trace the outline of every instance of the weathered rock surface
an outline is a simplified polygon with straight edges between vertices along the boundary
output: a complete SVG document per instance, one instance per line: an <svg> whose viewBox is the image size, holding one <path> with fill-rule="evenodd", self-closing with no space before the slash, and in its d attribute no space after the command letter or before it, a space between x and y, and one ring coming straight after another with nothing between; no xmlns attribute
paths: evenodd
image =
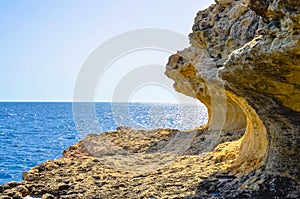
<svg viewBox="0 0 300 199"><path fill-rule="evenodd" d="M239 155L229 170L233 173L244 174L247 180L235 179L214 187L215 195L211 198L226 197L233 197L231 190L235 193L235 197L250 197L254 198L277 197L298 198L299 194L300 173L299 169L300 159L300 127L299 123L300 115L300 72L300 37L299 33L300 13L300 2L296 0L281 1L277 0L264 1L260 0L242 0L236 1L218 0L216 4L198 13L194 23L193 31L190 35L191 47L179 52L170 58L166 73L169 77L175 80L175 88L181 92L199 99L208 107L210 117L209 126L217 128L224 132L232 128L239 129L246 128L244 136L240 140ZM199 185L197 197L209 197L205 193L207 189L205 182ZM220 115L223 115L224 126L219 125Z"/></svg>
<svg viewBox="0 0 300 199"><path fill-rule="evenodd" d="M13 182L0 186L0 192L3 198L21 198L28 195L46 198L118 198L183 198L193 194L201 180L207 178L214 173L221 170L225 171L229 164L236 156L237 150L233 150L229 153L224 153L221 148L213 152L203 153L199 156L199 151L207 150L194 141L200 139L203 144L207 138L207 128L202 128L184 132L168 129L158 129L149 131L141 130L136 130L124 127L119 127L117 131L88 135L85 139L65 150L62 158L52 161L48 161L37 166L23 174L23 180L21 183ZM223 136L220 142L228 141L230 139L234 139L233 136ZM227 158L224 162L222 158L230 155L231 159ZM236 134L235 139L241 138L241 134Z"/></svg>
<svg viewBox="0 0 300 199"><path fill-rule="evenodd" d="M184 132L168 129L159 129L148 131L120 127L117 131L91 135L75 145L65 150L62 158L44 163L23 174L23 182L12 182L0 187L0 198L21 198L28 195L41 196L45 198L300 198L300 123L300 4L299 0L217 0L215 4L197 14L190 38L191 46L170 57L165 74L175 81L174 86L176 90L190 96L197 98L207 106L209 117L208 125Z"/></svg>

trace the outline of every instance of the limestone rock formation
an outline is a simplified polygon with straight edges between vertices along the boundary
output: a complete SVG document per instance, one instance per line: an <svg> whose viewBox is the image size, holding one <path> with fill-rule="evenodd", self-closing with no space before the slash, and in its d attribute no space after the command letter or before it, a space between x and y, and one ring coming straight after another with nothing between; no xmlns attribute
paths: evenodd
<svg viewBox="0 0 300 199"><path fill-rule="evenodd" d="M120 127L115 131L88 135L85 139L65 150L60 159L43 163L24 173L22 182L11 182L0 187L0 198L21 198L28 195L50 198L300 198L300 132L300 17L300 0L217 0L215 4L197 14L190 38L191 46L171 56L167 65L166 75L175 81L174 86L177 91L198 99L207 106L209 117L208 124L197 129L182 131L167 129L157 129L149 131Z"/></svg>
<svg viewBox="0 0 300 199"><path fill-rule="evenodd" d="M270 197L299 197L300 171L299 167L300 163L300 107L300 33L300 2L296 0L285 1L281 0L241 0L237 1L217 0L217 4L211 6L207 9L198 13L190 37L192 46L170 57L166 73L171 78L175 80L174 86L178 91L197 98L208 107L210 118L209 125L225 132L231 129L240 129L245 128L245 134L239 141L239 155L230 168L231 172L244 173L247 179L243 182L236 182L232 187L240 190L241 197L261 197L265 194ZM291 186L290 191L277 190L277 194L274 187L285 189ZM220 126L220 114L223 118L224 124ZM225 190L219 189L218 194L224 194ZM252 177L246 176L250 170ZM252 195L255 189L258 195ZM226 184L228 193L230 186ZM269 176L262 179L261 175ZM253 184L259 184L256 188Z"/></svg>

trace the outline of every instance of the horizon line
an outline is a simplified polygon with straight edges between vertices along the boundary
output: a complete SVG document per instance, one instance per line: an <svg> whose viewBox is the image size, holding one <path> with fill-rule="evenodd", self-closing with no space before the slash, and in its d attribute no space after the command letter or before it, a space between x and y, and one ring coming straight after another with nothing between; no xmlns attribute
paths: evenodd
<svg viewBox="0 0 300 199"><path fill-rule="evenodd" d="M194 102L185 102L167 101L97 101L79 101L61 100L0 100L0 103L161 103L178 104L191 104ZM203 104L199 101L199 103L197 100L197 103Z"/></svg>

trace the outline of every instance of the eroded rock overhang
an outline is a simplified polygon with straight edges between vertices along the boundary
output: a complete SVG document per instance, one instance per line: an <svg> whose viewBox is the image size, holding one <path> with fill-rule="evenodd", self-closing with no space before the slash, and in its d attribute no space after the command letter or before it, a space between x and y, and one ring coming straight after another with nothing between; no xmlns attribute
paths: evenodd
<svg viewBox="0 0 300 199"><path fill-rule="evenodd" d="M185 49L170 57L165 74L175 81L174 87L178 91L198 99L207 106L209 117L209 134L216 130L223 133L245 129L245 135L240 139L230 143L226 143L226 147L237 149L238 153L230 168L237 172L246 172L264 164L268 172L289 177L299 182L300 146L299 132L300 90L300 16L299 12L300 2L291 0L285 1L279 0L275 1L245 0L235 1L217 0L215 4L197 14L190 38L191 47Z"/></svg>

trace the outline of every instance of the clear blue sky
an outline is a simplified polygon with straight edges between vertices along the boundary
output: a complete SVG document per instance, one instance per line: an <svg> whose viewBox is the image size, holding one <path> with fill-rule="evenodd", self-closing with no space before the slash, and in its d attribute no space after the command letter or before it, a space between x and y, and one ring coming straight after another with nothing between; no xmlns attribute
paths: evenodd
<svg viewBox="0 0 300 199"><path fill-rule="evenodd" d="M74 86L78 73L83 63L92 51L105 41L114 36L124 32L140 28L162 28L172 30L186 35L190 33L194 18L198 10L208 7L214 1L196 0L127 0L91 0L87 1L79 0L1 0L0 6L0 101L72 101ZM151 101L155 96L144 96L142 91L133 96L137 101L143 99ZM102 95L96 95L98 101L109 101L109 98ZM167 54L159 56L161 62L166 63L168 58ZM167 99L169 94L157 96ZM108 91L114 85L106 85Z"/></svg>

